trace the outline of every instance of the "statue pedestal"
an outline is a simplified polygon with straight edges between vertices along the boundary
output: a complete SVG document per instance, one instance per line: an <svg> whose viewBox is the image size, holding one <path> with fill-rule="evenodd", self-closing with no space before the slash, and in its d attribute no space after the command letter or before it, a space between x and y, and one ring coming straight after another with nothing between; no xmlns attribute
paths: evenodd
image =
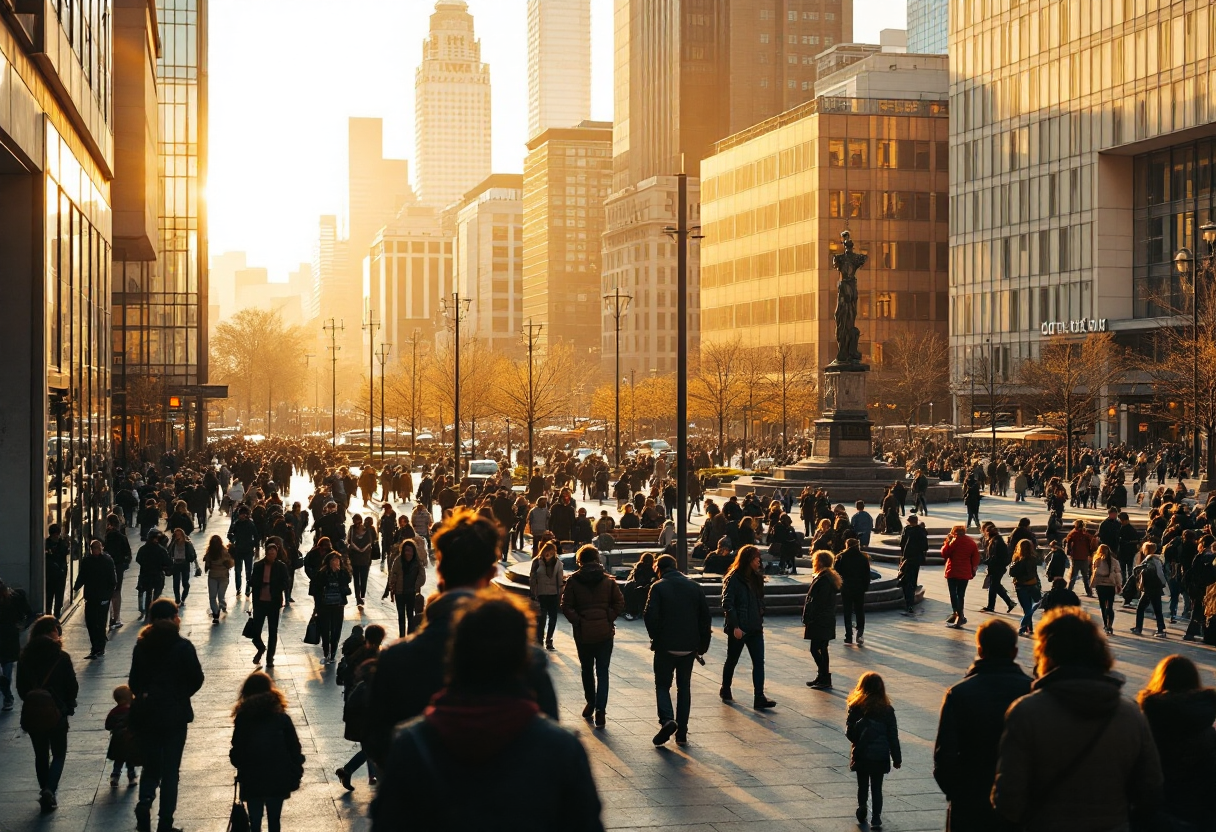
<svg viewBox="0 0 1216 832"><path fill-rule="evenodd" d="M815 422L811 460L819 461L849 461L872 460L871 422L866 411L866 382L870 366L863 364L828 366L824 372L824 416Z"/></svg>

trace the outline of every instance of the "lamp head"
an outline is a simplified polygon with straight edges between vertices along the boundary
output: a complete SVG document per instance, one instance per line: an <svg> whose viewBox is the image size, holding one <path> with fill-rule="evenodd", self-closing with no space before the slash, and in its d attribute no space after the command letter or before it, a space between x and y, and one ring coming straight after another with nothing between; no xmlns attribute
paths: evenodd
<svg viewBox="0 0 1216 832"><path fill-rule="evenodd" d="M1177 271L1181 274L1187 274L1192 266L1193 260L1190 250L1184 247L1178 250L1174 258L1174 263Z"/></svg>
<svg viewBox="0 0 1216 832"><path fill-rule="evenodd" d="M1210 247L1216 244L1216 224L1210 220L1199 228L1203 240Z"/></svg>

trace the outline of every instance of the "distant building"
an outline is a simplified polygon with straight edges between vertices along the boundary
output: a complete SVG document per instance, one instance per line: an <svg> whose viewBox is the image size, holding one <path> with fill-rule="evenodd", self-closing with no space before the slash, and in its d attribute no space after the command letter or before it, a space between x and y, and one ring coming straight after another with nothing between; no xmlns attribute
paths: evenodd
<svg viewBox="0 0 1216 832"><path fill-rule="evenodd" d="M468 330L492 350L508 353L518 352L521 348L523 260L523 176L518 174L495 174L468 193L456 211L456 242L455 251L456 285L462 296L472 299Z"/></svg>
<svg viewBox="0 0 1216 832"><path fill-rule="evenodd" d="M529 116L527 137L531 138L552 127L572 127L590 117L591 83L591 43L590 0L528 0L527 9L528 35L528 72Z"/></svg>
<svg viewBox="0 0 1216 832"><path fill-rule="evenodd" d="M393 344L393 356L405 356L407 344L416 329L423 341L433 341L437 330L442 326L441 299L451 294L455 285L454 254L454 232L435 209L425 206L408 206L374 236L368 255L366 303L377 310L383 327L377 337L378 342Z"/></svg>
<svg viewBox="0 0 1216 832"><path fill-rule="evenodd" d="M949 27L949 0L908 0L907 11L908 51L919 54L947 54Z"/></svg>
<svg viewBox="0 0 1216 832"><path fill-rule="evenodd" d="M481 61L480 43L475 36L472 16L463 0L438 0L430 20L430 32L423 44L423 57L415 76L415 162L417 174L417 196L422 203L441 209L458 199L491 174L491 99L489 66Z"/></svg>
<svg viewBox="0 0 1216 832"><path fill-rule="evenodd" d="M944 100L948 98L949 80L948 58L944 55L932 55L884 52L872 52L858 61L852 61L831 73L823 73L816 85L818 96L831 98L872 99ZM832 57L825 54L821 59L821 69Z"/></svg>
<svg viewBox="0 0 1216 832"><path fill-rule="evenodd" d="M562 342L573 346L578 353L598 354L600 348L601 268L601 248L605 222L604 202L610 192L612 176L612 124L607 122L586 121L574 128L552 128L529 140L523 180L523 320L544 325L540 342L543 347Z"/></svg>
<svg viewBox="0 0 1216 832"><path fill-rule="evenodd" d="M368 250L376 232L394 217L403 206L416 203L416 199L409 180L409 164L407 160L387 159L383 157L383 120L378 118L350 118L348 124L348 209L350 250L361 254L352 258L352 267L358 269L361 277L363 254Z"/></svg>
<svg viewBox="0 0 1216 832"><path fill-rule="evenodd" d="M244 268L234 273L235 298L234 307L235 311L246 309L258 309L268 311L277 311L285 326L298 326L303 324L303 301L305 296L299 291L301 287L299 282L270 282L267 268Z"/></svg>
<svg viewBox="0 0 1216 832"><path fill-rule="evenodd" d="M347 240L340 237L337 217L332 214L319 217L317 242L314 247L311 271L312 277L311 303L305 317L313 322L316 330L313 334L322 341L322 348L329 348L332 337L321 332L320 327L329 323L331 319L345 329L336 336L339 348L338 361L355 360L360 351L363 308L362 279L355 276L348 262L351 254Z"/></svg>

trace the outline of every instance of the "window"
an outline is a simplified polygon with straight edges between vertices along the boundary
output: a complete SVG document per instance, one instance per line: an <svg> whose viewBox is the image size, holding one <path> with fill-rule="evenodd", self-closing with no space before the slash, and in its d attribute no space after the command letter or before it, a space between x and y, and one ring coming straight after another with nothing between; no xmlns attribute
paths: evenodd
<svg viewBox="0 0 1216 832"><path fill-rule="evenodd" d="M761 33L759 37L762 44L768 44L770 41L770 33Z"/></svg>
<svg viewBox="0 0 1216 832"><path fill-rule="evenodd" d="M824 21L835 21L835 14L831 12L824 12Z"/></svg>
<svg viewBox="0 0 1216 832"><path fill-rule="evenodd" d="M789 21L795 21L798 19L798 15L797 11L789 11L787 15Z"/></svg>
<svg viewBox="0 0 1216 832"><path fill-rule="evenodd" d="M848 166L855 168L869 168L869 141L865 139L847 139L848 153Z"/></svg>
<svg viewBox="0 0 1216 832"><path fill-rule="evenodd" d="M844 140L840 139L829 139L828 144L828 165L835 167L844 167L845 144Z"/></svg>

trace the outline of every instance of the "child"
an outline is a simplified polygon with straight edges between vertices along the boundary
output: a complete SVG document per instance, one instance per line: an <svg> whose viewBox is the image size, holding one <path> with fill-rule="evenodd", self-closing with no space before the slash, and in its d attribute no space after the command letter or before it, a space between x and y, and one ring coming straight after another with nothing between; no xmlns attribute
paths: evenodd
<svg viewBox="0 0 1216 832"><path fill-rule="evenodd" d="M895 769L901 768L902 759L895 713L886 693L883 679L877 673L867 672L862 674L847 700L846 736L852 743L850 769L856 773L858 786L858 806L856 816L859 823L865 823L867 791L872 795L873 809L870 830L882 830L881 812L883 803L882 784L884 775L890 771L893 763Z"/></svg>
<svg viewBox="0 0 1216 832"><path fill-rule="evenodd" d="M126 685L120 685L113 690L113 698L117 704L107 715L104 728L111 734L106 758L114 763L110 781L111 789L118 788L121 770L125 763L128 776L128 786L136 785L134 750L128 731L130 708L133 697L131 689Z"/></svg>
<svg viewBox="0 0 1216 832"><path fill-rule="evenodd" d="M365 645L366 639L362 625L357 624L352 627L351 634L343 642L340 649L341 659L335 675L337 684L345 689L350 681L354 667L350 667L349 657Z"/></svg>

